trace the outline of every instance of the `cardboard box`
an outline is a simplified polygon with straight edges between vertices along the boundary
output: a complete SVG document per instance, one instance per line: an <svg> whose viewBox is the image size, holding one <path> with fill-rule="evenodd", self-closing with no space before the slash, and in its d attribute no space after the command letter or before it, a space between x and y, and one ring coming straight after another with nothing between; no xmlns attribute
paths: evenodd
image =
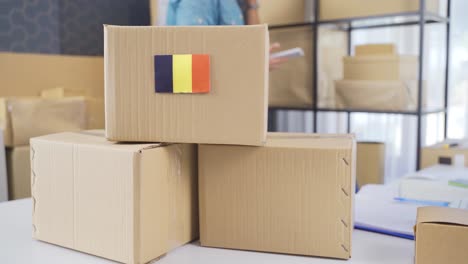
<svg viewBox="0 0 468 264"><path fill-rule="evenodd" d="M357 156L356 177L359 188L367 184L384 184L385 166L385 144L382 142L358 142L357 147Z"/></svg>
<svg viewBox="0 0 468 264"><path fill-rule="evenodd" d="M119 141L199 143L253 145L262 145L266 140L267 120L269 40L266 24L253 26L210 26L167 27L145 26L138 27L118 26L105 26L106 118L106 135L108 139ZM210 65L201 72L208 75L209 91L204 93L193 93L191 84L192 74L197 80L202 66L195 66L192 73L191 55L204 54L209 56ZM165 66L155 67L154 64L164 63L155 56L168 55ZM155 92L159 87L170 92ZM156 78L162 79L158 84ZM180 88L184 93L178 93ZM174 62L173 67L168 66Z"/></svg>
<svg viewBox="0 0 468 264"><path fill-rule="evenodd" d="M256 147L220 145L199 145L200 242L202 246L261 251L348 259L351 255L351 238L353 226L353 200L355 188L355 141L353 136L292 134L270 133L265 147Z"/></svg>
<svg viewBox="0 0 468 264"><path fill-rule="evenodd" d="M19 53L10 53L0 52L0 71L2 74L0 81L0 97L7 97L30 96L39 96L41 91L57 87L62 87L68 90L76 92L83 96L95 98L104 98L104 70L103 57L83 56L74 56L35 54Z"/></svg>
<svg viewBox="0 0 468 264"><path fill-rule="evenodd" d="M16 53L10 53L0 52L0 71L3 75L0 79L0 97L8 98L15 97L30 97L59 98L75 96L84 96L88 102L89 107L87 113L88 124L87 129L104 129L104 64L103 57L85 56L74 56Z"/></svg>
<svg viewBox="0 0 468 264"><path fill-rule="evenodd" d="M86 114L87 122L86 129L104 129L104 98L85 97L86 107ZM68 97L81 96L83 93L66 89L62 87L58 87L41 91L41 98L55 99L59 99Z"/></svg>
<svg viewBox="0 0 468 264"><path fill-rule="evenodd" d="M0 98L0 127L4 132L4 141L6 146L23 146L28 145L31 137L66 131L76 131L86 129L86 101L84 97L74 97L58 99L31 98Z"/></svg>
<svg viewBox="0 0 468 264"><path fill-rule="evenodd" d="M280 29L270 30L270 35L271 43L277 42L281 44L281 49L283 50L299 47L304 50L304 57L290 59L287 63L281 65L281 67L270 72L269 89L269 107L312 107L312 85L314 72L312 63L313 49L315 44L313 41L312 27L298 27L300 28Z"/></svg>
<svg viewBox="0 0 468 264"><path fill-rule="evenodd" d="M8 178L8 188L9 200L13 200L31 197L31 187L30 154L30 150L29 146L19 146L21 147L9 148L6 149L7 172Z"/></svg>
<svg viewBox="0 0 468 264"><path fill-rule="evenodd" d="M439 207L419 207L417 217L417 224L415 228L415 264L437 264L441 263L460 264L467 263L468 257L468 251L465 249L468 244L468 210Z"/></svg>
<svg viewBox="0 0 468 264"><path fill-rule="evenodd" d="M463 166L468 167L468 139L455 140L457 139L448 139L441 142L431 146L426 146L421 149L421 159L420 166L422 169L438 164L455 165L459 164Z"/></svg>
<svg viewBox="0 0 468 264"><path fill-rule="evenodd" d="M259 20L260 18L261 23L266 23L270 25L277 25L297 23L302 23L306 21L305 16L306 2L311 0L290 0L286 1L282 0L259 0L258 2L260 7L258 10Z"/></svg>
<svg viewBox="0 0 468 264"><path fill-rule="evenodd" d="M417 81L370 81L348 80L339 80L335 82L337 102L337 108L342 108L357 109L399 111L415 110L417 103ZM426 106L425 94L423 92L423 107Z"/></svg>
<svg viewBox="0 0 468 264"><path fill-rule="evenodd" d="M329 20L373 16L411 12L415 12L419 11L419 0L342 0L327 0L323 1L320 1L320 13L319 15L321 20ZM426 0L426 10L438 14L440 9L439 6L439 0Z"/></svg>
<svg viewBox="0 0 468 264"><path fill-rule="evenodd" d="M406 80L418 80L418 61L416 56L402 56L380 55L374 56L348 56L343 58L344 62L344 80L383 80L387 81Z"/></svg>
<svg viewBox="0 0 468 264"><path fill-rule="evenodd" d="M36 239L124 263L145 263L162 255L174 248L195 239L198 234L196 145L182 144L116 144L105 140L103 131L88 131L75 133L59 133L31 139L32 188L33 202L33 237Z"/></svg>
<svg viewBox="0 0 468 264"><path fill-rule="evenodd" d="M357 45L355 48L355 56L366 56L385 55L396 56L397 54L396 46L393 44L368 44L364 45Z"/></svg>

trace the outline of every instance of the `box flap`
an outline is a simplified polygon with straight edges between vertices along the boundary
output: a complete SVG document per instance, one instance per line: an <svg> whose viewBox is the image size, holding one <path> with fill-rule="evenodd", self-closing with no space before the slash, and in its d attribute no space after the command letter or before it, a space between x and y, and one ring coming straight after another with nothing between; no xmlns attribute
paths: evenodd
<svg viewBox="0 0 468 264"><path fill-rule="evenodd" d="M318 134L296 133L273 133L267 133L267 147L276 147L299 148L305 148L336 149L351 148L355 141L355 136L352 134L343 135L333 134Z"/></svg>
<svg viewBox="0 0 468 264"><path fill-rule="evenodd" d="M417 224L424 223L435 223L457 225L461 225L468 226L468 210L459 209L442 207L419 207L417 214Z"/></svg>
<svg viewBox="0 0 468 264"><path fill-rule="evenodd" d="M138 152L143 150L148 149L159 147L168 144L158 143L148 143L134 144L118 143L106 140L104 136L104 130L86 130L88 131L72 132L68 132L52 134L34 138L31 140L38 140L60 142L77 144L82 145L92 145L98 147L114 148L119 149L125 151Z"/></svg>

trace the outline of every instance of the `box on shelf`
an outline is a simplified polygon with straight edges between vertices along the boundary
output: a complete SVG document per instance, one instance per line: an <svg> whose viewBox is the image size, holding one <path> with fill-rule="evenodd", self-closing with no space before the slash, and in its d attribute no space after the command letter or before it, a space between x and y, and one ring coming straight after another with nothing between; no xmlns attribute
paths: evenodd
<svg viewBox="0 0 468 264"><path fill-rule="evenodd" d="M353 223L353 199L355 188L355 138L350 135L320 135L269 133L265 147L258 147L219 145L199 145L200 242L202 246L261 251L348 259L351 255L351 239Z"/></svg>
<svg viewBox="0 0 468 264"><path fill-rule="evenodd" d="M356 177L356 181L359 188L367 184L384 184L385 166L385 144L382 142L357 142L357 154Z"/></svg>
<svg viewBox="0 0 468 264"><path fill-rule="evenodd" d="M252 26L215 26L162 27L146 26L138 27L116 26L105 26L106 118L106 135L108 139L119 141L133 141L259 145L264 144L266 138L267 120L269 40L266 24ZM204 58L204 64L199 59L191 60L195 56Z"/></svg>
<svg viewBox="0 0 468 264"><path fill-rule="evenodd" d="M340 108L376 110L401 111L415 110L417 105L417 81L371 81L349 80L337 80L335 82L337 102L336 100L336 107ZM423 108L427 105L423 91Z"/></svg>
<svg viewBox="0 0 468 264"><path fill-rule="evenodd" d="M65 97L84 96L87 101L87 121L89 129L104 129L104 62L103 57L85 56L74 56L16 53L10 53L0 52L0 72L2 72L2 78L0 78L0 96L5 98L34 97L52 98L56 99Z"/></svg>
<svg viewBox="0 0 468 264"><path fill-rule="evenodd" d="M190 144L117 144L106 140L103 131L85 131L54 134L31 139L31 153L33 212L33 238L43 241L124 263L145 263L162 255L172 249L195 239L198 235L197 186L197 172L196 145Z"/></svg>
<svg viewBox="0 0 468 264"><path fill-rule="evenodd" d="M380 80L390 81L403 80L418 80L418 63L417 56L406 56L384 55L376 55L374 56L348 56L343 58L344 66L344 80L373 80L375 81Z"/></svg>
<svg viewBox="0 0 468 264"><path fill-rule="evenodd" d="M29 146L18 146L20 147L8 148L6 150L6 157L8 181L8 186L9 200L13 200L31 197L31 187L30 154L30 150Z"/></svg>
<svg viewBox="0 0 468 264"><path fill-rule="evenodd" d="M465 247L468 243L468 211L461 209L438 207L419 207L417 215L417 223L415 229L415 264L437 264L441 263L460 264L466 263L468 258L468 252Z"/></svg>
<svg viewBox="0 0 468 264"><path fill-rule="evenodd" d="M419 4L420 0L381 0L377 1L373 0L326 0L324 1L320 1L320 10L319 15L321 20L330 20L374 16L390 14L413 12L419 11ZM439 4L439 0L426 0L426 10L435 13L439 14L440 9Z"/></svg>
<svg viewBox="0 0 468 264"><path fill-rule="evenodd" d="M313 47L316 43L313 43L312 27L299 27L301 28L279 29L270 30L270 43L277 42L281 44L281 49L284 50L299 47L304 50L305 57L293 58L276 69L270 72L269 89L269 107L312 107L312 85L314 72L312 63Z"/></svg>
<svg viewBox="0 0 468 264"><path fill-rule="evenodd" d="M0 98L0 127L4 132L4 142L5 146L21 146L28 145L31 137L66 131L76 131L86 129L87 121L86 110L87 110L85 97L71 97L58 99L54 99L35 97L21 97L13 98Z"/></svg>
<svg viewBox="0 0 468 264"><path fill-rule="evenodd" d="M397 47L393 44L368 44L364 45L357 45L355 48L355 56L367 56L382 55L386 55L395 56L398 54L396 48Z"/></svg>
<svg viewBox="0 0 468 264"><path fill-rule="evenodd" d="M448 139L441 142L431 146L426 146L421 149L421 157L420 168L426 168L438 164L454 165L459 164L468 167L468 139L463 139L459 140L453 139Z"/></svg>
<svg viewBox="0 0 468 264"><path fill-rule="evenodd" d="M42 91L56 87L62 87L70 91L78 93L83 96L97 98L104 98L104 70L103 57L83 56L48 55L42 54L10 53L0 52L0 71L2 74L0 81L0 96L4 97L31 96L39 96Z"/></svg>
<svg viewBox="0 0 468 264"><path fill-rule="evenodd" d="M305 18L306 2L311 0L290 0L286 1L282 0L259 0L258 3L260 7L258 10L258 15L261 23L265 23L271 25L291 24L296 23L303 23L306 21Z"/></svg>

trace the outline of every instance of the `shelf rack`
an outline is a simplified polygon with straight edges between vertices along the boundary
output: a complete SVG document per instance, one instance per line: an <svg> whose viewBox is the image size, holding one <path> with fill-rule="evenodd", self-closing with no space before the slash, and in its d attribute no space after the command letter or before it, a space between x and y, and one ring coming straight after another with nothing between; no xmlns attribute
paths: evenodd
<svg viewBox="0 0 468 264"><path fill-rule="evenodd" d="M380 28L408 26L419 26L418 66L418 94L416 110L412 111L395 111L356 109L330 108L318 107L318 53L319 45L314 45L313 54L313 71L314 80L312 86L312 105L308 107L269 107L269 130L276 130L276 125L274 121L274 114L279 110L313 111L313 132L317 133L317 114L321 112L347 113L347 133L351 132L351 117L353 113L391 114L416 116L417 122L417 130L416 169L420 169L420 151L422 144L422 118L426 115L440 113L444 113L444 139L447 135L448 82L450 60L450 16L451 0L447 0L447 11L445 17L426 10L426 0L419 0L419 11L360 17L356 17L343 19L321 20L319 16L320 4L320 0L314 0L314 18L319 18L312 22L295 23L270 26L270 30L279 29L309 26L313 29L313 41L317 44L319 39L318 28L322 26L334 27L347 33L347 53L351 56L351 35L353 31ZM443 107L434 109L423 109L422 104L422 97L423 83L424 43L426 24L446 24L446 53Z"/></svg>

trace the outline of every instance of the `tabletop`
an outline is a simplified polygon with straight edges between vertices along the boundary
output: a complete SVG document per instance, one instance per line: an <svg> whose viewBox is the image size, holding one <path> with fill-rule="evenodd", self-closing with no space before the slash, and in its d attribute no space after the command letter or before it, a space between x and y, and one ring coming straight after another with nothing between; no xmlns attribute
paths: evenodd
<svg viewBox="0 0 468 264"><path fill-rule="evenodd" d="M209 264L220 263L235 264L239 263L248 264L261 263L280 264L374 264L378 263L389 264L413 264L414 246L414 241L362 231L355 230L353 234L352 249L352 258L348 261L320 258L267 253L209 248L201 247L197 241L173 250L159 260L152 263L161 264ZM72 250L31 239L32 229L31 220L32 204L30 198L14 201L0 203L0 263L63 264L61 263L74 264L82 263L91 264L105 264L114 262Z"/></svg>

